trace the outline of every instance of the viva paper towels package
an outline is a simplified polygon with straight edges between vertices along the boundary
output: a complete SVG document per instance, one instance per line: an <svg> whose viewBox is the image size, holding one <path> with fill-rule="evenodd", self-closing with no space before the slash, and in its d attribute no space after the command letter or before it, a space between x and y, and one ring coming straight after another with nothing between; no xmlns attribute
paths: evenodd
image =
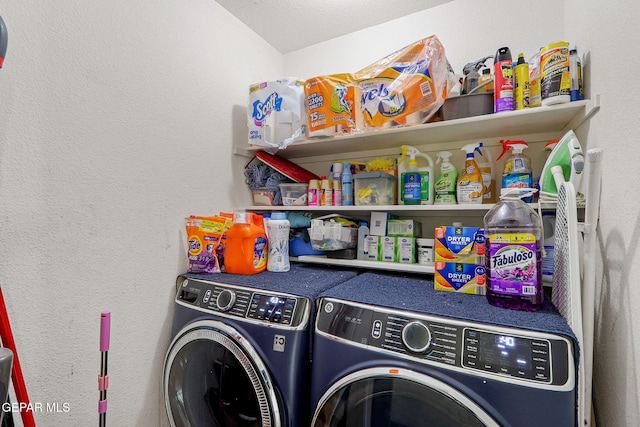
<svg viewBox="0 0 640 427"><path fill-rule="evenodd" d="M386 128L401 125L410 125L424 123L440 108L446 99L451 80L452 71L445 54L444 48L437 37L434 35L423 39L389 55L354 74L357 79L361 92L362 111L363 111L366 128Z"/></svg>
<svg viewBox="0 0 640 427"><path fill-rule="evenodd" d="M286 78L279 80L260 83L250 86L250 101L248 109L249 144L283 149L293 142L304 139L306 130L306 113L304 87L304 82L293 78Z"/></svg>
<svg viewBox="0 0 640 427"><path fill-rule="evenodd" d="M304 90L306 95L309 137L324 136L332 136L351 133L362 128L362 111L360 107L360 90L351 74L320 75L309 79L305 82Z"/></svg>

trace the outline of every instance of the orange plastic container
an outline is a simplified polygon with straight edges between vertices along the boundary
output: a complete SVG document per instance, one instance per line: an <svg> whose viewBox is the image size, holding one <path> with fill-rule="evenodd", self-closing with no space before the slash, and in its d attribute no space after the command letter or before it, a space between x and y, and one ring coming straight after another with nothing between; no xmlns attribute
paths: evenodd
<svg viewBox="0 0 640 427"><path fill-rule="evenodd" d="M262 215L244 212L234 212L234 224L227 232L227 237L224 261L225 271L232 274L245 274L250 275L265 271L267 263L268 243L266 234L264 228Z"/></svg>

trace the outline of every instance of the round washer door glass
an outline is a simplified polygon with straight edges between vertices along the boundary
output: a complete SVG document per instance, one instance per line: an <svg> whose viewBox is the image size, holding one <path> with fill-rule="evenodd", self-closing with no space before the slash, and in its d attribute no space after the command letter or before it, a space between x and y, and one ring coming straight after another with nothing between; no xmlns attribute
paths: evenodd
<svg viewBox="0 0 640 427"><path fill-rule="evenodd" d="M229 426L246 427L279 426L279 412L275 393L269 388L272 383L269 378L260 378L268 372L254 351L246 344L241 348L233 337L234 329L219 322L203 322L195 329L195 324L179 333L170 348L165 362L164 377L164 393L166 409L172 426L181 427L192 427L201 426L220 427Z"/></svg>
<svg viewBox="0 0 640 427"><path fill-rule="evenodd" d="M333 386L320 401L314 416L313 427L377 427L388 426L421 427L425 426L454 427L499 426L496 422L479 406L456 390L444 383L431 377L411 371L394 369L374 368L361 371L344 378Z"/></svg>

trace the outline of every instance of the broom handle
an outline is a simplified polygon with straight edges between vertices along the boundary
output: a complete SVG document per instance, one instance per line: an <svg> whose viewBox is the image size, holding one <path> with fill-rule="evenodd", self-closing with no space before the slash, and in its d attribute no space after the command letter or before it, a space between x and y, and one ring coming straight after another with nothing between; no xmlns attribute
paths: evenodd
<svg viewBox="0 0 640 427"><path fill-rule="evenodd" d="M98 388L100 393L98 409L99 415L99 427L106 427L107 396L108 382L107 360L110 341L110 312L103 312L101 315L100 341L101 361L101 370L98 383L99 384Z"/></svg>
<svg viewBox="0 0 640 427"><path fill-rule="evenodd" d="M14 357L11 377L17 399L21 406L25 405L26 409L30 407L30 403L23 376L14 339L12 333L4 299L0 286L0 337L2 344L13 352ZM25 427L35 427L35 421L33 415L33 411L21 410L20 414Z"/></svg>

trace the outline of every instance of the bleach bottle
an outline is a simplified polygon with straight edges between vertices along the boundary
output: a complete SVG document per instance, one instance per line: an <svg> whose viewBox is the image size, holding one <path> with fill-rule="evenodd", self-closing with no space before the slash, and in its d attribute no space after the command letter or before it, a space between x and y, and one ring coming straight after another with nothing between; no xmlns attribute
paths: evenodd
<svg viewBox="0 0 640 427"><path fill-rule="evenodd" d="M533 188L533 184L531 164L529 157L523 154L523 150L529 147L527 142L522 140L501 140L500 142L503 146L503 150L498 160L510 149L512 150L511 156L507 159L503 170L502 179L502 188ZM528 203L531 202L533 197L532 194L522 200Z"/></svg>
<svg viewBox="0 0 640 427"><path fill-rule="evenodd" d="M465 204L474 203L481 204L483 200L483 178L477 163L474 157L474 151L480 152L481 142L464 145L461 149L466 152L466 156L464 168L457 182L457 199L459 204Z"/></svg>
<svg viewBox="0 0 640 427"><path fill-rule="evenodd" d="M542 276L542 251L543 239L540 218L535 210L520 197L536 191L532 189L501 189L501 200L488 211L484 218L486 250L486 294L488 302L495 306L518 310L533 311L537 310L542 306L544 299Z"/></svg>
<svg viewBox="0 0 640 427"><path fill-rule="evenodd" d="M225 272L233 274L255 274L264 271L267 266L267 258L268 246L267 237L264 227L264 221L261 215L240 211L234 213L234 221L233 225L227 232L227 237L225 253ZM273 219L268 222L270 224Z"/></svg>
<svg viewBox="0 0 640 427"><path fill-rule="evenodd" d="M435 194L435 199L434 204L444 205L449 204L457 204L456 195L456 187L458 175L457 169L450 163L449 159L452 155L452 153L448 151L442 151L437 153L437 163L442 162L440 172L440 177L434 186Z"/></svg>
<svg viewBox="0 0 640 427"><path fill-rule="evenodd" d="M400 177L398 181L398 192L399 204L412 205L430 205L434 203L434 162L430 156L421 152L413 146L404 145L400 147L402 155L398 160L397 170ZM419 156L427 161L427 166L419 166L417 159ZM416 179L419 175L419 181ZM406 159L408 154L409 160Z"/></svg>

